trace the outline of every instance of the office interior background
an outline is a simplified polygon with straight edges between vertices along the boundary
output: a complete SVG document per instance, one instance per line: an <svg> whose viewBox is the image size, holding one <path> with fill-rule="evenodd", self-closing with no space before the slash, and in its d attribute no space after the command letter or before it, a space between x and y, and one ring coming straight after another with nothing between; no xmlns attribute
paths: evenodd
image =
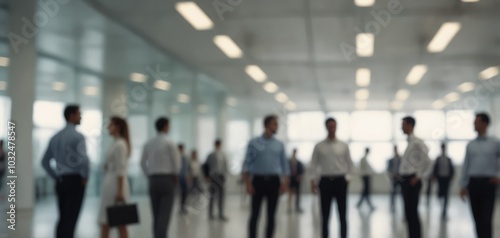
<svg viewBox="0 0 500 238"><path fill-rule="evenodd" d="M430 149L429 156L434 160L440 153L440 142L448 143L448 154L459 172L464 156L466 143L476 137L473 126L474 112L483 111L492 115L491 135L500 136L500 30L500 2L496 0L445 0L441 1L381 0L328 1L324 0L253 1L243 0L187 1L77 0L1 0L0 9L0 138L7 138L7 121L16 117L18 152L18 209L34 209L38 202L54 195L53 182L41 168L41 159L51 136L66 125L62 113L66 103L81 104L82 123L78 130L85 135L91 164L91 175L86 197L99 197L103 155L111 140L105 129L111 115L126 116L131 129L132 153L129 162L129 176L133 196L145 196L147 192L146 178L140 169L140 154L145 141L155 135L154 120L163 114L171 119L170 139L185 144L187 152L196 149L202 162L212 150L214 139L221 138L230 162L230 170L233 177L228 185L228 194L239 195L242 189L238 182L248 140L263 133L263 115L273 113L279 116L280 128L276 137L285 142L288 154L297 147L299 160L308 165L315 143L327 137L323 120L332 115L338 122L338 138L348 143L355 164L362 158L365 146L372 149L368 160L377 173L373 182L374 194L387 194L391 187L385 171L394 143L404 153L406 139L401 130L401 118L412 114L417 121L415 134L423 139ZM349 192L354 195L360 191L361 181L354 173ZM458 185L453 183L452 194L458 194ZM306 195L310 190L308 185L302 188Z"/></svg>

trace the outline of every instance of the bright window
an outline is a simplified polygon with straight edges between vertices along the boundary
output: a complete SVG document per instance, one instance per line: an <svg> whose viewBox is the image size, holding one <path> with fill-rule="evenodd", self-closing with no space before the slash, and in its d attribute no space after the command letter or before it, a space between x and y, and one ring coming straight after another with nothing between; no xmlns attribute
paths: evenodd
<svg viewBox="0 0 500 238"><path fill-rule="evenodd" d="M362 143L364 142L354 142L350 144L350 148L351 156L356 167L356 171L359 171L359 162L365 153L365 148L370 148L370 152L368 157L368 161L371 166L375 172L380 173L386 171L387 166L387 162L393 155L393 147L392 143L388 142Z"/></svg>
<svg viewBox="0 0 500 238"><path fill-rule="evenodd" d="M307 165L311 160L314 147L316 143L314 142L290 142L292 143L288 143L286 154L289 159L291 156L294 148L298 149L297 150L297 156L298 160L299 160Z"/></svg>
<svg viewBox="0 0 500 238"><path fill-rule="evenodd" d="M387 111L357 111L352 113L351 120L351 132L352 140L359 141L386 141L391 140L392 136L392 115Z"/></svg>
<svg viewBox="0 0 500 238"><path fill-rule="evenodd" d="M416 111L414 114L415 120L416 118L415 134L422 139L427 140L443 140L445 136L445 114L441 111Z"/></svg>
<svg viewBox="0 0 500 238"><path fill-rule="evenodd" d="M327 134L324 123L325 119L325 115L321 112L302 112L288 115L288 123L287 127L288 131L288 136L290 140L309 140L318 141L325 138Z"/></svg>
<svg viewBox="0 0 500 238"><path fill-rule="evenodd" d="M65 126L64 111L64 107L65 107L64 103L59 102L41 101L36 101L34 104L33 120L36 127L59 129Z"/></svg>
<svg viewBox="0 0 500 238"><path fill-rule="evenodd" d="M226 140L227 140L225 148L230 161L230 172L233 174L237 174L241 172L242 168L243 161L245 156L246 150L247 145L250 139L250 126L248 122L243 120L237 120L233 121L229 121L226 131Z"/></svg>
<svg viewBox="0 0 500 238"><path fill-rule="evenodd" d="M448 156L449 156L454 164L455 165L464 163L463 162L465 157L466 147L468 143L468 141L456 141L452 142L449 142L447 146L447 152Z"/></svg>
<svg viewBox="0 0 500 238"><path fill-rule="evenodd" d="M476 135L473 124L474 124L475 116L474 112L470 110L453 110L446 113L446 129L447 135L449 139L453 139L466 140L475 138Z"/></svg>

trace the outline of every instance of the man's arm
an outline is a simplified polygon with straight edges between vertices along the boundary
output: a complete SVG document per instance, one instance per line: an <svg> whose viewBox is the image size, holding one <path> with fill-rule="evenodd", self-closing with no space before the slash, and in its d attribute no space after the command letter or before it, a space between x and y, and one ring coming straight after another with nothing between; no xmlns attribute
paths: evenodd
<svg viewBox="0 0 500 238"><path fill-rule="evenodd" d="M146 146L144 146L143 149L141 158L141 162L140 162L143 173L147 176L148 176L148 151L146 150Z"/></svg>
<svg viewBox="0 0 500 238"><path fill-rule="evenodd" d="M52 144L52 139L49 143L49 144L43 158L42 159L42 166L49 176L55 179L57 178L57 175L50 165L50 161L53 157L55 155L53 155L51 146Z"/></svg>

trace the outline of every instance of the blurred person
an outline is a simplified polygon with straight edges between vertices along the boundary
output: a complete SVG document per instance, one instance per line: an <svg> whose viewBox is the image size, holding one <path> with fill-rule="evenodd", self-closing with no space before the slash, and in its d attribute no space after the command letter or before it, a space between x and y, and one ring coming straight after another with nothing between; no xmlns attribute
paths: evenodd
<svg viewBox="0 0 500 238"><path fill-rule="evenodd" d="M149 190L153 219L153 238L164 238L168 237L168 228L171 216L175 192L175 187L178 182L178 175L181 168L181 157L174 143L167 138L168 133L170 128L169 123L169 119L165 117L160 117L155 124L158 135L150 140L144 145L141 161L141 166L144 173L149 179Z"/></svg>
<svg viewBox="0 0 500 238"><path fill-rule="evenodd" d="M202 176L201 165L198 160L197 150L192 150L191 153L191 158L189 166L190 166L191 177L192 181L192 185L190 189L190 194L194 196L196 196L200 194L203 190L201 184Z"/></svg>
<svg viewBox="0 0 500 238"><path fill-rule="evenodd" d="M337 121L333 118L329 118L324 122L328 133L327 138L317 144L314 148L312 158L310 165L310 170L313 177L311 181L311 187L313 194L318 194L319 187L321 213L322 217L322 238L329 238L329 222L332 200L335 199L337 203L337 208L340 225L340 238L347 238L347 201L348 175L352 172L353 164L348 145L344 142L337 139L336 135ZM319 184L315 183L318 178L320 178Z"/></svg>
<svg viewBox="0 0 500 238"><path fill-rule="evenodd" d="M224 209L225 187L227 177L228 173L228 162L226 156L222 150L222 142L219 138L214 143L215 151L208 155L206 162L208 167L208 176L206 179L210 182L209 188L210 192L209 209L209 218L214 220L213 211L214 201L217 197L218 202L219 212L219 219L223 221L228 221L224 214Z"/></svg>
<svg viewBox="0 0 500 238"><path fill-rule="evenodd" d="M87 154L85 137L76 130L76 126L81 124L81 114L79 105L67 105L64 111L64 116L67 123L66 127L64 128L51 138L47 149L42 159L42 165L48 175L54 179L56 184L56 191L58 203L59 215L59 220L57 224L56 233L56 238L70 238L74 237L74 232L80 212L89 175L89 160ZM52 169L51 160L55 161L56 166Z"/></svg>
<svg viewBox="0 0 500 238"><path fill-rule="evenodd" d="M447 215L448 202L449 198L449 191L451 182L454 176L454 167L450 158L446 154L446 144L442 142L441 147L441 155L435 161L432 174L434 179L436 179L438 183L438 197L443 200L442 219L446 219Z"/></svg>
<svg viewBox="0 0 500 238"><path fill-rule="evenodd" d="M278 203L279 196L287 191L290 172L289 164L286 157L285 148L282 142L273 137L277 132L279 124L277 115L269 115L264 118L264 126L265 130L262 136L250 140L248 145L243 169L246 188L248 194L252 196L251 207L251 211L249 223L249 238L257 238L257 228L261 205L264 198L267 200L267 224L265 238L272 238L275 230L275 215Z"/></svg>
<svg viewBox="0 0 500 238"><path fill-rule="evenodd" d="M402 130L408 137L408 145L402 158L399 170L402 180L402 189L404 204L406 221L408 229L408 238L421 238L421 224L418 212L418 207L420 192L422 185L421 178L427 174L430 163L430 160L428 156L429 149L422 140L414 135L414 128L416 124L416 120L412 117L409 116L402 119Z"/></svg>
<svg viewBox="0 0 500 238"><path fill-rule="evenodd" d="M399 172L400 165L401 163L401 159L398 153L398 150L396 145L394 145L394 154L393 158L388 161L387 172L391 181L391 190L390 201L391 211L395 212L395 200L397 193L399 187L400 190L401 184L401 178Z"/></svg>
<svg viewBox="0 0 500 238"><path fill-rule="evenodd" d="M358 201L357 206L359 209L365 200L368 204L370 208L370 210L374 210L375 208L372 203L370 199L371 189L371 177L374 173L373 169L372 168L367 159L370 152L370 148L366 148L365 150L365 154L361 160L360 163L360 175L362 176L363 182L363 189L359 202Z"/></svg>
<svg viewBox="0 0 500 238"><path fill-rule="evenodd" d="M127 122L125 119L118 117L111 117L107 132L113 137L114 141L108 150L106 154L104 172L105 170L105 175L102 188L101 197L101 205L99 215L99 222L101 225L101 238L105 238L109 237L109 227L107 219L107 208L112 206L119 202L125 202L130 199L130 195L128 179L128 161L131 151L129 131ZM118 226L119 238L128 238L128 232L125 226Z"/></svg>
<svg viewBox="0 0 500 238"><path fill-rule="evenodd" d="M291 212L291 205L293 196L296 195L295 205L295 209L298 213L302 213L303 212L301 208L300 207L300 194L301 184L304 172L304 168L303 163L298 160L297 157L297 149L293 149L292 156L289 163L290 163L290 183L288 201L288 211Z"/></svg>
<svg viewBox="0 0 500 238"><path fill-rule="evenodd" d="M475 223L476 233L478 238L493 238L493 214L495 210L495 205L496 191L497 187L500 182L499 173L500 143L497 138L487 135L487 130L490 123L490 118L488 114L484 113L478 113L475 118L474 125L475 130L478 134L477 138L469 142L466 148L465 158L462 170L462 175L460 183L461 187L460 195L463 200L468 196L470 201L470 205Z"/></svg>
<svg viewBox="0 0 500 238"><path fill-rule="evenodd" d="M182 214L186 214L187 212L187 206L186 204L192 181L191 176L189 163L189 159L187 157L184 153L184 145L182 144L178 144L178 147L179 153L181 157L181 167L179 177L180 191L181 195L180 204L180 213Z"/></svg>

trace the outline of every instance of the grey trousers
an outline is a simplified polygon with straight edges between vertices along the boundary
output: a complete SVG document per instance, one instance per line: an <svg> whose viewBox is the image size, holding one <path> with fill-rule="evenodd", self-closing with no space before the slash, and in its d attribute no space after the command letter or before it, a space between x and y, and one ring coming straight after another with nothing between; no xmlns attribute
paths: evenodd
<svg viewBox="0 0 500 238"><path fill-rule="evenodd" d="M173 175L153 175L149 177L149 193L151 202L153 218L153 232L154 238L167 238L168 228L172 211L173 204L175 192L175 183Z"/></svg>

